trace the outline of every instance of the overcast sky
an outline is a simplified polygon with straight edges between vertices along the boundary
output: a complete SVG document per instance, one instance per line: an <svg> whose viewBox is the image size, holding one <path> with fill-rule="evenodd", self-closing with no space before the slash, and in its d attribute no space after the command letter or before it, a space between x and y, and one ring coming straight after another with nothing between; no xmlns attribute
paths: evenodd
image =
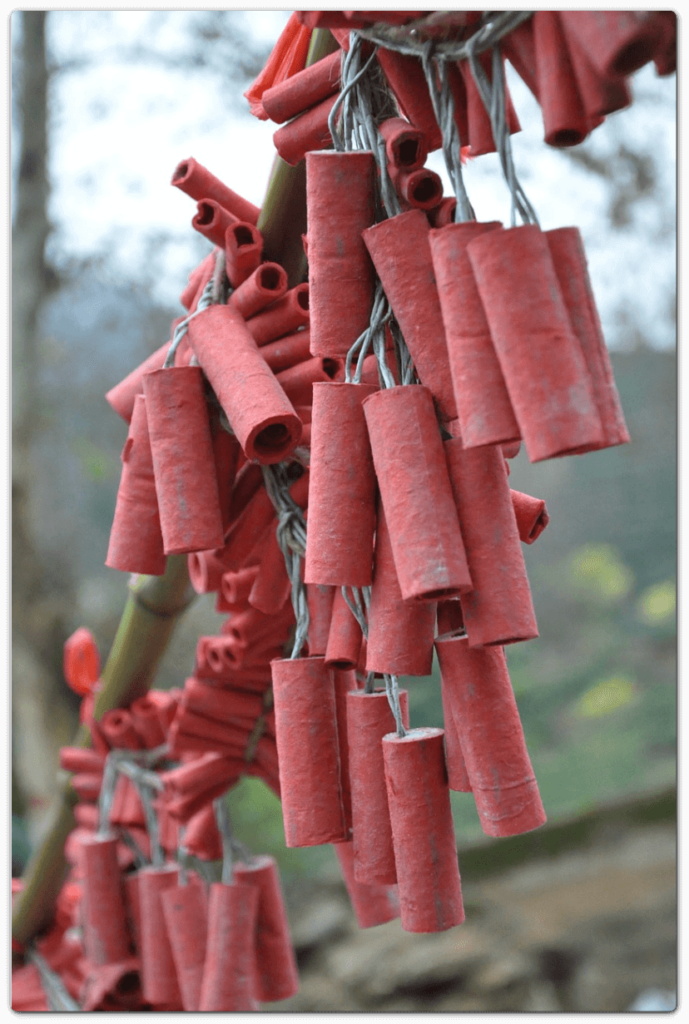
<svg viewBox="0 0 689 1024"><path fill-rule="evenodd" d="M175 308L189 272L206 249L190 225L197 204L169 183L177 162L192 155L235 190L258 205L262 203L274 155L272 136L277 126L251 117L240 90L230 99L209 79L174 69L122 65L117 52L147 33L159 11L51 11L48 40L58 61L88 54L97 58L89 69L58 76L53 87L51 133L52 217L57 229L52 250L63 255L82 256L107 251L118 274L138 277L155 267L155 298ZM509 80L523 131L512 138L517 173L544 229L576 224L584 236L594 287L610 347L626 344L620 316L637 325L649 342L662 348L675 342L667 311L675 299L675 77L659 79L650 64L633 78L634 106L610 117L585 144L594 155L606 156L620 144L653 153L661 190L635 207L633 222L621 232L611 233L606 215L610 195L604 181L574 166L562 153L545 145L539 108L527 88L510 72ZM495 157L488 155L471 162L465 171L466 185L479 219L509 220L509 196ZM258 38L269 44L276 40L290 12L237 12ZM166 39L174 46L175 34L183 32L188 11L166 12ZM448 189L441 153L431 155L427 164L443 175Z"/></svg>

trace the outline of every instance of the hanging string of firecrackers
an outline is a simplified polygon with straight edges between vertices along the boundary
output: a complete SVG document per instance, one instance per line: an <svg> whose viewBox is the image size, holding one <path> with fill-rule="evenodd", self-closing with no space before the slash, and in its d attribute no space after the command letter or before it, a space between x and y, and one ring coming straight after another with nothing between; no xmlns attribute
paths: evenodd
<svg viewBox="0 0 689 1024"><path fill-rule="evenodd" d="M283 266L264 260L258 211L191 158L177 166L171 182L198 202L192 225L216 247L190 275L170 340L105 396L129 426L107 563L126 572L161 574L168 554L185 553L196 592L216 594L216 610L228 615L218 637L199 637L193 674L178 691L153 692L95 722L92 708L99 667L84 631L66 647L67 675L84 696L82 712L94 749L63 748L61 762L79 799L65 851L70 868L51 929L35 942L16 982L19 1009L77 1004L83 1009L246 1009L294 994L298 980L275 864L270 857L251 857L231 835L221 797L245 774L257 775L282 797L287 845L333 842L360 926L369 927L399 915L408 931L434 931L460 923L464 914L447 788L473 792L484 832L498 837L533 829L545 820L507 670L503 646L538 635L519 541L533 544L549 521L543 501L509 489L507 461L524 444L531 462L626 442L627 434L576 228L542 232L514 172L509 137L519 126L503 79L506 56L542 104L547 144L570 145L632 99L626 77L651 58L660 74L673 73L675 19L667 12L321 12L295 12L249 98L256 115L276 120L275 147L288 165L306 158L309 282L289 288ZM511 226L476 222L462 179L462 159L497 150L512 201ZM410 729L406 691L397 688L397 676L428 675L434 648L440 663L444 729ZM305 68L308 33L326 23L342 48ZM446 197L425 164L428 152L442 147L455 195ZM223 958L241 931L251 958L251 984ZM498 551L485 525L498 522L504 539ZM52 994L50 971L68 994Z"/></svg>

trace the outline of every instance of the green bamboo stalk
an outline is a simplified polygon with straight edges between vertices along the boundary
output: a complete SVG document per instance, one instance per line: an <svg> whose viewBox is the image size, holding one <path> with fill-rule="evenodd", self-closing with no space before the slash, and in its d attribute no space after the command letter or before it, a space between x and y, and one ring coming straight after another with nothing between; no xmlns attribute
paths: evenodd
<svg viewBox="0 0 689 1024"><path fill-rule="evenodd" d="M130 592L102 677L94 708L94 717L98 720L109 710L127 705L147 692L179 618L195 597L189 583L186 556L170 556L163 576L138 576L129 588ZM13 908L12 936L17 941L26 945L52 918L55 902L67 872L63 849L66 838L75 826L73 810L77 797L71 785L71 776L66 775L52 806L44 838L30 859L23 876L24 887ZM306 264L300 237L306 229L305 162L293 168L276 158L259 221L266 242L266 257L281 263L288 270L295 285L304 278ZM336 49L337 44L329 30L314 30L306 62L311 64ZM74 746L89 747L91 742L88 728L81 724L74 741Z"/></svg>

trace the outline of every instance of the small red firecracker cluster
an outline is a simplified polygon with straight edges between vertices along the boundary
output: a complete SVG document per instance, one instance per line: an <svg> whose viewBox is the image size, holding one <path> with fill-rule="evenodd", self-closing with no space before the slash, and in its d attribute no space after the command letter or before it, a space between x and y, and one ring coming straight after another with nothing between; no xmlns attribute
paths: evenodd
<svg viewBox="0 0 689 1024"><path fill-rule="evenodd" d="M222 798L245 774L260 777L281 799L287 847L333 843L359 924L369 928L398 916L408 932L436 932L465 920L449 791L472 792L484 833L498 838L533 830L546 821L508 673L504 647L539 636L521 545L533 543L549 523L545 502L509 488L509 463L523 444L530 462L600 450L629 440L590 284L582 239L574 226L543 232L515 176L508 139L520 127L504 81L503 60L509 60L542 104L547 144L574 145L631 98L626 77L652 59L660 75L674 71L675 17L671 12L293 12L264 70L247 94L254 115L280 124L274 136L277 153L290 166L306 160L308 280L290 287L284 267L264 258L259 212L192 158L178 165L171 182L198 203L192 224L215 248L190 275L170 339L105 396L129 427L106 565L129 573L161 575L168 555L185 555L195 591L216 594L216 610L228 616L218 635L199 637L193 674L179 691L155 692L94 721L92 688L100 671L83 630L66 649L66 673L83 698L93 749L64 748L61 762L80 798L66 852L71 868L51 930L34 949L83 1009L250 1010L296 992L297 976L274 860L249 856L231 835ZM498 150L512 199L512 226L476 221L460 176L464 159ZM410 728L407 693L397 678L429 676L435 651L440 666L443 727ZM15 973L15 1008L40 1008L35 961ZM341 49L305 66L314 27L330 28ZM428 153L443 147L456 195L443 197L440 178L424 166ZM204 865L222 860L222 880L205 885Z"/></svg>

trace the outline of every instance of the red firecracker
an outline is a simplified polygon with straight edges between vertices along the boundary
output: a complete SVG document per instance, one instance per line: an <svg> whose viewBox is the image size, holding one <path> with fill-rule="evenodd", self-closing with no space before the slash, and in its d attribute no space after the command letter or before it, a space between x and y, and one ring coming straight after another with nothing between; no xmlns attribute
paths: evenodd
<svg viewBox="0 0 689 1024"><path fill-rule="evenodd" d="M97 835L90 837L84 837L81 842L82 861L84 873L83 888L83 932L86 955L95 965L118 963L129 956L129 938L126 920L121 876L117 858L118 838L113 835Z"/></svg>
<svg viewBox="0 0 689 1024"><path fill-rule="evenodd" d="M247 458L266 464L282 461L299 443L302 425L291 404L262 358L244 321L232 307L215 305L204 310L189 323L190 343L223 408Z"/></svg>
<svg viewBox="0 0 689 1024"><path fill-rule="evenodd" d="M232 287L237 288L258 268L261 262L263 250L263 238L255 225L247 221L236 221L229 224L225 231L224 246L226 261L226 273Z"/></svg>
<svg viewBox="0 0 689 1024"><path fill-rule="evenodd" d="M371 693L356 689L346 695L349 745L349 765L351 784L354 877L358 882L368 884L395 884L397 880L383 759L382 738L395 729L395 721L385 691L379 689ZM400 690L399 695L403 724L408 729L409 723L407 690Z"/></svg>
<svg viewBox="0 0 689 1024"><path fill-rule="evenodd" d="M323 657L278 659L271 662L275 709L276 741L279 761L285 841L288 847L307 846L346 840L340 781L340 770L334 685L331 671L325 667Z"/></svg>
<svg viewBox="0 0 689 1024"><path fill-rule="evenodd" d="M310 345L313 356L344 357L357 339L368 326L373 298L374 275L370 257L362 239L362 232L373 224L375 219L375 162L372 153L367 151L345 152L309 152L306 158L306 173L311 330Z"/></svg>
<svg viewBox="0 0 689 1024"><path fill-rule="evenodd" d="M354 874L354 862L353 841L337 843L334 847L348 894L360 929L376 927L400 916L400 905L397 885L366 884L357 881Z"/></svg>
<svg viewBox="0 0 689 1024"><path fill-rule="evenodd" d="M529 544L533 543L548 525L549 519L545 501L511 489L510 492L520 538L522 542Z"/></svg>
<svg viewBox="0 0 689 1024"><path fill-rule="evenodd" d="M444 693L449 703L469 776L483 830L490 836L509 836L532 830L545 823L546 818L524 739L518 711L508 673L504 650L499 647L470 648L466 637L437 638L436 645Z"/></svg>
<svg viewBox="0 0 689 1024"><path fill-rule="evenodd" d="M140 914L140 944L142 975L142 989L144 998L155 1006L163 1006L169 1009L182 1009L182 1003L172 951L165 923L161 898L163 892L178 886L178 864L169 863L161 867L147 866L138 871L138 890Z"/></svg>
<svg viewBox="0 0 689 1024"><path fill-rule="evenodd" d="M246 320L282 297L287 291L287 275L285 271L278 263L267 262L262 264L244 281L233 291L228 300L228 304L234 307L242 316Z"/></svg>
<svg viewBox="0 0 689 1024"><path fill-rule="evenodd" d="M261 211L253 204L245 200L226 186L202 165L192 157L178 164L173 174L171 183L197 201L208 199L216 202L237 219L256 224Z"/></svg>
<svg viewBox="0 0 689 1024"><path fill-rule="evenodd" d="M258 886L238 883L228 885L218 882L211 885L209 894L206 954L198 1008L202 1012L250 1012L258 1009L256 997L254 964L259 896Z"/></svg>
<svg viewBox="0 0 689 1024"><path fill-rule="evenodd" d="M561 296L546 237L536 225L529 224L505 230L492 231L475 238L467 248L497 354L520 430L531 462L568 454L584 446L600 443L602 427L594 400L592 383L580 345L572 329L568 313Z"/></svg>
<svg viewBox="0 0 689 1024"><path fill-rule="evenodd" d="M311 481L304 579L309 583L366 587L371 584L376 481L362 402L378 390L374 385L334 383L314 384L311 456L310 463Z"/></svg>
<svg viewBox="0 0 689 1024"><path fill-rule="evenodd" d="M342 53L338 50L268 89L262 94L261 101L265 112L272 121L278 124L282 124L321 102L340 90Z"/></svg>
<svg viewBox="0 0 689 1024"><path fill-rule="evenodd" d="M434 600L455 595L472 587L431 393L428 388L416 385L406 385L383 390L366 398L363 405L368 428L375 469L390 535L396 570L403 600Z"/></svg>
<svg viewBox="0 0 689 1024"><path fill-rule="evenodd" d="M430 245L447 343L450 368L463 445L467 448L516 440L520 437L519 429L509 397L466 249L472 239L502 227L499 222L480 223L468 222L448 225L429 234Z"/></svg>
<svg viewBox="0 0 689 1024"><path fill-rule="evenodd" d="M403 738L392 732L383 738L382 745L400 903L401 922L404 930L414 932L437 932L461 924L464 919L460 879L443 748L443 730L434 728L412 729Z"/></svg>
<svg viewBox="0 0 689 1024"><path fill-rule="evenodd" d="M146 375L143 382L160 520L166 555L202 551L223 545L223 527L211 434L201 368L189 366L162 369Z"/></svg>
<svg viewBox="0 0 689 1024"><path fill-rule="evenodd" d="M162 892L160 898L181 997L183 1009L188 1012L198 1011L206 953L207 915L205 893L201 884L187 884L183 886L175 885Z"/></svg>

